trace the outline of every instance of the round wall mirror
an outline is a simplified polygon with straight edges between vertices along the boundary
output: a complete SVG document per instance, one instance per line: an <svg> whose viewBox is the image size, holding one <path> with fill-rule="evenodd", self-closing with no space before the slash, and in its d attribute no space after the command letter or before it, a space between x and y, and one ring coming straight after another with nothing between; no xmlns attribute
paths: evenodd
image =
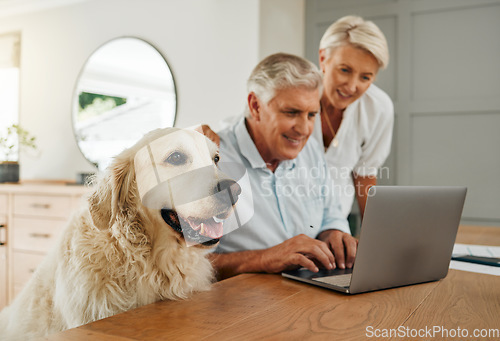
<svg viewBox="0 0 500 341"><path fill-rule="evenodd" d="M81 71L75 89L72 114L74 134L82 154L100 170L104 170L115 156L125 149L131 146L148 132L158 128L170 127L174 125L176 114L176 94L173 76L165 59L152 45L140 39L129 37L113 39L103 45L92 54Z"/></svg>

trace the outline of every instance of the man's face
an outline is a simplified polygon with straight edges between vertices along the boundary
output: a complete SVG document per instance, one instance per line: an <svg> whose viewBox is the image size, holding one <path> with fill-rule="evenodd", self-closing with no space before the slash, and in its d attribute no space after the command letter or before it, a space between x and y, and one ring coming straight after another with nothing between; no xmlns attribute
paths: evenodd
<svg viewBox="0 0 500 341"><path fill-rule="evenodd" d="M280 161L292 159L296 158L305 145L309 137L313 131L315 118L320 109L320 93L318 89L313 90L300 87L298 88L287 88L276 91L275 97L266 104L261 101L252 93L249 96L249 104L251 113L253 118L250 131L253 139L262 157L270 169L275 169Z"/></svg>

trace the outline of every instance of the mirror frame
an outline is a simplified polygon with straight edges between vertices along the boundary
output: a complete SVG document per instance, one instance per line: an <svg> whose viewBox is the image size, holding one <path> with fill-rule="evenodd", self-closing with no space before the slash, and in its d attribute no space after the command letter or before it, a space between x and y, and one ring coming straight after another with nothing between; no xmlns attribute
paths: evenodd
<svg viewBox="0 0 500 341"><path fill-rule="evenodd" d="M75 82L74 81L73 93L71 101L71 122L74 140L80 153L88 163L96 169L96 172L100 172L105 170L107 166L101 169L98 164L87 157L80 146L80 141L77 137L76 124L76 116L75 109L77 109L79 98L78 89L80 80L90 60L94 54L109 43L121 39L135 39L148 45L157 52L164 62L170 73L172 79L173 89L173 93L175 100L174 112L172 126L174 128L177 122L178 108L178 98L177 83L170 64L167 60L165 56L156 45L145 39L136 36L124 35L125 36L120 36L109 39L97 46L87 57L81 67ZM113 155L109 156L110 159L117 155ZM83 173L84 175L89 173ZM125 149L129 147L124 147Z"/></svg>

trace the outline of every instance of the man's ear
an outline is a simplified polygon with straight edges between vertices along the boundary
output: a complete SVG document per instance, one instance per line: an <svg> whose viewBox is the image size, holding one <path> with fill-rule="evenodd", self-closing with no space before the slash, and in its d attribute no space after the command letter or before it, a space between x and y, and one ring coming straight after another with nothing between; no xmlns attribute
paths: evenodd
<svg viewBox="0 0 500 341"><path fill-rule="evenodd" d="M249 92L247 100L250 113L253 119L257 121L260 121L261 106L259 98L258 98L254 92Z"/></svg>

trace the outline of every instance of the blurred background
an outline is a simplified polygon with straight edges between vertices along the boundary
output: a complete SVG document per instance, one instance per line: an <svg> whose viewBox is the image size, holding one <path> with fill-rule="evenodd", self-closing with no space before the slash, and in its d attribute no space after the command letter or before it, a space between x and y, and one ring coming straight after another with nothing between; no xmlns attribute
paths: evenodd
<svg viewBox="0 0 500 341"><path fill-rule="evenodd" d="M37 137L38 153L20 152L21 179L74 179L77 173L96 171L95 165L82 155L75 134L75 104L79 99L84 67L97 50L116 38L135 37L151 45L165 63L170 83L164 86L169 102L163 106L170 117L160 124L186 127L201 123L216 125L221 119L242 113L246 98L245 84L250 71L265 56L279 51L297 54L317 63L319 41L326 28L337 19L348 14L360 15L377 23L388 39L391 60L388 69L380 71L376 83L390 95L395 105L395 124L392 152L379 176L381 184L416 185L463 185L469 188L463 216L465 223L500 225L500 105L500 0L173 0L0 0L0 129L16 122ZM115 54L116 65L126 59L139 60L133 49ZM107 119L106 131L123 130ZM116 104L115 112L124 111L122 104ZM108 97L127 98L113 94Z"/></svg>

